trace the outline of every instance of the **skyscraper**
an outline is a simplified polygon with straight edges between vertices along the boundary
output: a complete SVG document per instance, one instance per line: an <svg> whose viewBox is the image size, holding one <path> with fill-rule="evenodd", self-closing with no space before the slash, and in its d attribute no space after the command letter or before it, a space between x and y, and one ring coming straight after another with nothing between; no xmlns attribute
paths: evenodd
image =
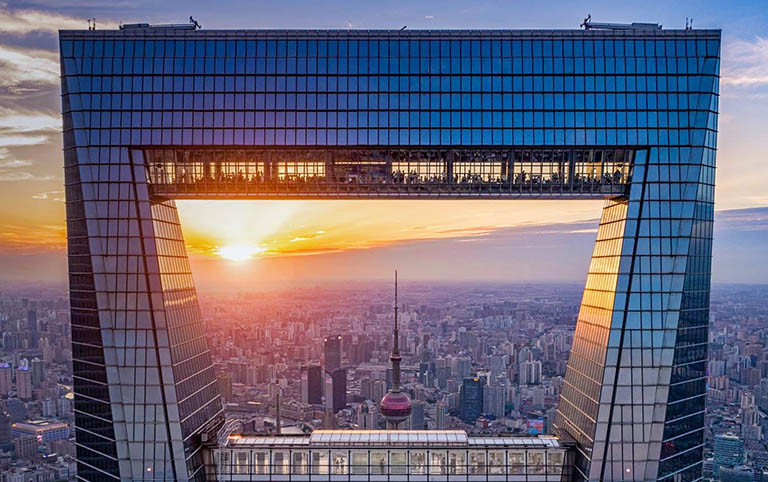
<svg viewBox="0 0 768 482"><path fill-rule="evenodd" d="M520 385L533 385L541 383L542 369L542 363L538 360L527 360L520 364Z"/></svg>
<svg viewBox="0 0 768 482"><path fill-rule="evenodd" d="M347 407L347 370L343 368L339 368L330 373L332 400L330 406L335 414Z"/></svg>
<svg viewBox="0 0 768 482"><path fill-rule="evenodd" d="M443 430L447 427L447 423L448 411L446 405L442 402L438 402L435 406L435 428L439 430Z"/></svg>
<svg viewBox="0 0 768 482"><path fill-rule="evenodd" d="M498 385L488 384L484 386L483 404L483 412L496 418L499 419L503 418L505 413L506 393L505 387Z"/></svg>
<svg viewBox="0 0 768 482"><path fill-rule="evenodd" d="M719 468L726 467L732 468L744 464L744 443L737 435L731 434L719 434L714 436L714 449L713 474L716 480L719 476Z"/></svg>
<svg viewBox="0 0 768 482"><path fill-rule="evenodd" d="M5 397L9 396L13 388L12 383L12 368L8 363L0 364L0 397Z"/></svg>
<svg viewBox="0 0 768 482"><path fill-rule="evenodd" d="M341 351L342 335L335 335L333 336L324 337L324 360L326 373L331 373L335 370L341 367Z"/></svg>
<svg viewBox="0 0 768 482"><path fill-rule="evenodd" d="M387 429L397 429L401 423L408 419L412 410L410 398L407 394L401 391L400 382L400 369L401 357L399 349L399 331L398 324L399 316L397 281L397 271L395 271L394 312L393 347L390 359L392 366L392 386L388 393L381 399L380 406L380 410L386 421Z"/></svg>
<svg viewBox="0 0 768 482"><path fill-rule="evenodd" d="M30 400L32 397L32 374L30 368L27 366L21 366L16 369L16 389L18 398L22 400Z"/></svg>
<svg viewBox="0 0 768 482"><path fill-rule="evenodd" d="M425 403L422 401L417 401L412 404L412 412L410 418L410 430L422 430L426 429L425 416Z"/></svg>
<svg viewBox="0 0 768 482"><path fill-rule="evenodd" d="M483 379L476 377L464 378L461 390L460 400L461 408L461 418L465 423L473 424L482 413L484 406L484 387L485 383Z"/></svg>
<svg viewBox="0 0 768 482"><path fill-rule="evenodd" d="M586 24L584 31L544 30L446 31L201 31L185 26L126 25L119 31L61 31L60 36L62 105L78 474L83 480L161 478L184 480L203 478L202 438L217 433L223 414L175 203L175 199L218 198L263 199L350 198L497 198L605 199L554 430L577 441L579 476L589 480L651 480L673 476L693 480L700 476L702 460L712 224L719 92L720 30L665 30L654 24ZM460 343L471 351L479 346L476 334L459 332ZM353 165L359 183L338 183L348 176Z"/></svg>
<svg viewBox="0 0 768 482"><path fill-rule="evenodd" d="M302 402L307 404L322 405L323 384L322 368L318 365L305 366L302 372L301 378L302 388Z"/></svg>

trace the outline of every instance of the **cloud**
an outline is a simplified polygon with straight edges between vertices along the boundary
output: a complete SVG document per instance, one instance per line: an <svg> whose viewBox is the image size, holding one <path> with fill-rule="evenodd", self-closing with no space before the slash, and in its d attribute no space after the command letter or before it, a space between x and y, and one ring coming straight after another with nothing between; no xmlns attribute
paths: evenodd
<svg viewBox="0 0 768 482"><path fill-rule="evenodd" d="M768 38L757 37L752 41L738 40L724 45L722 59L723 63L720 83L725 86L744 87L758 87L768 85Z"/></svg>
<svg viewBox="0 0 768 482"><path fill-rule="evenodd" d="M46 181L56 179L52 176L46 175L39 175L23 170L18 169L34 165L31 161L11 158L12 154L9 149L4 147L0 149L0 182L35 181ZM7 137L2 136L2 129L0 129L0 142L4 142Z"/></svg>
<svg viewBox="0 0 768 482"><path fill-rule="evenodd" d="M23 160L0 160L0 169L24 167L32 165L31 161Z"/></svg>
<svg viewBox="0 0 768 482"><path fill-rule="evenodd" d="M33 199L40 200L50 200L58 202L65 202L65 198L62 196L64 192L63 190L51 190L53 191L48 191L37 194L32 196Z"/></svg>
<svg viewBox="0 0 768 482"><path fill-rule="evenodd" d="M20 112L14 109L0 107L0 145L4 146L0 151L0 159L6 159L10 154L8 147L30 146L44 144L50 141L50 134L61 132L61 121L58 115L45 112Z"/></svg>
<svg viewBox="0 0 768 482"><path fill-rule="evenodd" d="M87 23L85 19L68 16L56 13L30 9L16 10L5 8L0 4L0 33L4 33L18 35L25 35L33 33L45 33L56 34L59 29L87 29Z"/></svg>
<svg viewBox="0 0 768 482"><path fill-rule="evenodd" d="M38 90L43 87L56 85L59 81L59 67L58 54L53 51L12 46L5 44L0 44L0 89L17 94Z"/></svg>
<svg viewBox="0 0 768 482"><path fill-rule="evenodd" d="M8 182L31 181L48 181L56 179L52 176L44 175L37 175L29 172L23 171L16 172L12 171L4 171L0 168L0 182Z"/></svg>

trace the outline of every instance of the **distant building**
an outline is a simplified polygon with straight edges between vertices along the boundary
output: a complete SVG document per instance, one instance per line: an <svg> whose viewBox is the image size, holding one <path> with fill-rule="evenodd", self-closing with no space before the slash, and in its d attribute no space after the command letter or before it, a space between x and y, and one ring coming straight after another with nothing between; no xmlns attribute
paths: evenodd
<svg viewBox="0 0 768 482"><path fill-rule="evenodd" d="M447 423L448 411L446 405L442 402L437 402L435 410L435 429L439 430L443 430L447 427Z"/></svg>
<svg viewBox="0 0 768 482"><path fill-rule="evenodd" d="M21 459L34 457L37 455L39 442L37 436L24 436L13 439L14 447L14 452L17 458Z"/></svg>
<svg viewBox="0 0 768 482"><path fill-rule="evenodd" d="M340 334L335 336L329 336L324 339L324 357L325 371L330 374L335 370L341 367L341 348L342 338Z"/></svg>
<svg viewBox="0 0 768 482"><path fill-rule="evenodd" d="M16 369L16 374L17 396L22 400L28 400L32 398L32 380L30 368L26 366L21 366Z"/></svg>
<svg viewBox="0 0 768 482"><path fill-rule="evenodd" d="M323 385L322 372L321 366L317 365L313 365L304 368L302 371L301 378L302 402L307 404L318 405L322 404Z"/></svg>
<svg viewBox="0 0 768 482"><path fill-rule="evenodd" d="M379 428L378 417L378 410L375 404L370 400L365 400L360 406L358 412L358 429L363 430L375 430Z"/></svg>
<svg viewBox="0 0 768 482"><path fill-rule="evenodd" d="M334 413L338 413L342 409L346 408L347 402L347 370L340 368L333 371L330 376L332 381L332 403L331 407Z"/></svg>
<svg viewBox="0 0 768 482"><path fill-rule="evenodd" d="M722 467L728 467L732 468L742 465L744 461L744 443L738 436L730 434L721 434L714 437L714 449L713 476L717 479L719 475L719 469Z"/></svg>
<svg viewBox="0 0 768 482"><path fill-rule="evenodd" d="M228 402L232 400L232 376L228 373L223 374L219 374L217 377L217 382L218 390L222 397L224 401Z"/></svg>
<svg viewBox="0 0 768 482"><path fill-rule="evenodd" d="M477 377L465 378L462 385L460 401L461 405L461 417L464 422L474 424L477 419L482 414L484 403L484 381Z"/></svg>
<svg viewBox="0 0 768 482"><path fill-rule="evenodd" d="M37 387L41 386L46 377L46 366L44 361L38 358L34 358L30 363L31 377L33 387Z"/></svg>
<svg viewBox="0 0 768 482"><path fill-rule="evenodd" d="M5 444L11 442L11 416L5 410L0 410L0 444Z"/></svg>
<svg viewBox="0 0 768 482"><path fill-rule="evenodd" d="M410 426L412 430L426 430L425 415L425 403L421 401L417 401L412 403L412 410L410 418Z"/></svg>
<svg viewBox="0 0 768 482"><path fill-rule="evenodd" d="M497 419L503 418L505 413L506 391L504 387L499 385L489 385L484 386L483 411L485 414L492 415Z"/></svg>
<svg viewBox="0 0 768 482"><path fill-rule="evenodd" d="M11 436L15 438L19 437L32 436L36 437L39 442L46 443L69 438L69 427L66 423L45 421L41 420L26 422L19 422L11 424Z"/></svg>
<svg viewBox="0 0 768 482"><path fill-rule="evenodd" d="M542 365L540 360L529 360L520 364L520 385L533 385L541 383L542 373Z"/></svg>
<svg viewBox="0 0 768 482"><path fill-rule="evenodd" d="M4 363L0 365L0 397L6 397L10 395L12 391L12 369L8 363Z"/></svg>
<svg viewBox="0 0 768 482"><path fill-rule="evenodd" d="M752 470L747 467L742 466L740 467L729 467L721 466L719 469L719 480L722 482L754 482L755 476Z"/></svg>

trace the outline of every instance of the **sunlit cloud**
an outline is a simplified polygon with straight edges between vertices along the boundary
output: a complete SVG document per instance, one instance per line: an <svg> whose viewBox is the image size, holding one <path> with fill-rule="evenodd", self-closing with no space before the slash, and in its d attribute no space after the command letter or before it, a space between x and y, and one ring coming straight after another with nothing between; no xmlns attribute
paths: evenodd
<svg viewBox="0 0 768 482"><path fill-rule="evenodd" d="M758 37L751 41L739 40L727 43L723 46L721 81L722 86L747 87L755 87L768 85L768 38Z"/></svg>
<svg viewBox="0 0 768 482"><path fill-rule="evenodd" d="M38 112L19 112L15 110L6 108L0 108L0 145L6 146L0 150L0 160L9 157L8 147L37 145L47 143L50 139L50 135L61 131L61 121L59 116L50 113Z"/></svg>
<svg viewBox="0 0 768 482"><path fill-rule="evenodd" d="M59 83L59 63L57 53L53 51L18 47L4 44L0 44L0 88L4 88L13 93L21 93L39 89L42 86L50 86Z"/></svg>
<svg viewBox="0 0 768 482"><path fill-rule="evenodd" d="M21 226L8 224L4 225L0 225L0 253L9 252L20 253L34 253L54 250L59 251L63 250L66 244L66 230L63 223L60 225L28 225Z"/></svg>
<svg viewBox="0 0 768 482"><path fill-rule="evenodd" d="M0 169L10 169L29 166L32 165L31 161L23 160L0 160Z"/></svg>
<svg viewBox="0 0 768 482"><path fill-rule="evenodd" d="M38 10L26 9L13 10L0 5L0 33L5 33L19 35L24 35L42 32L56 34L59 29L83 29L87 28L87 22L82 18L77 18L56 13Z"/></svg>
<svg viewBox="0 0 768 482"><path fill-rule="evenodd" d="M53 191L48 191L33 195L32 194L32 198L38 200L49 200L59 202L65 202L65 198L63 197L64 191L62 190L51 190Z"/></svg>

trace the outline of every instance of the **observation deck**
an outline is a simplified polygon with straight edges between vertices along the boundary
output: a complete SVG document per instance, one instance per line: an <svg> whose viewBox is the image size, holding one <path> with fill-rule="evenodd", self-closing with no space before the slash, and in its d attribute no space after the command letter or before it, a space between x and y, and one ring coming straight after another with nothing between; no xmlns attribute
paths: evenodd
<svg viewBox="0 0 768 482"><path fill-rule="evenodd" d="M407 148L252 148L149 148L132 150L133 162L144 163L151 196L173 199L408 199L537 198L600 199L626 195L632 179L632 169L638 152L645 154L645 149L608 147L602 148Z"/></svg>
<svg viewBox="0 0 768 482"><path fill-rule="evenodd" d="M308 435L231 435L225 445L214 451L217 481L313 480L322 481L552 481L570 480L572 465L570 454L571 444L552 437L469 436L462 430L317 430Z"/></svg>

